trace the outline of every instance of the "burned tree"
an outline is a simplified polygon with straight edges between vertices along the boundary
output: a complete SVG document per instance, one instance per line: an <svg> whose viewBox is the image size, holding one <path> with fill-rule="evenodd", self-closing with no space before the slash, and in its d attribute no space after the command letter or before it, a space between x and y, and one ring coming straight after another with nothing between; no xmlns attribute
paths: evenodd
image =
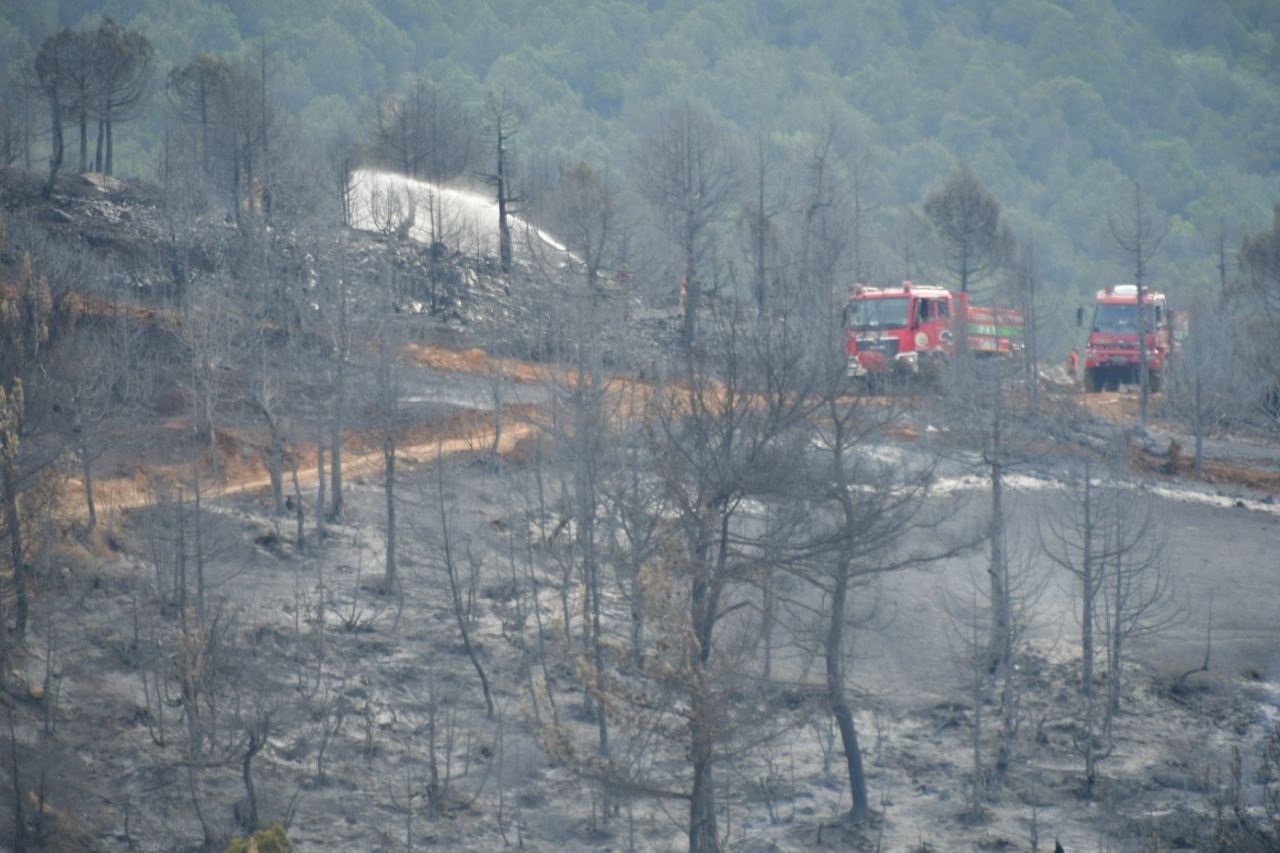
<svg viewBox="0 0 1280 853"><path fill-rule="evenodd" d="M1156 222L1143 199L1141 184L1134 182L1133 208L1126 217L1112 216L1108 217L1108 230L1113 243L1132 270L1137 292L1137 332L1139 360L1140 406L1140 424L1147 426L1151 383L1148 336L1154 331L1153 309L1146 301L1146 289L1150 266L1168 232L1168 227Z"/></svg>
<svg viewBox="0 0 1280 853"><path fill-rule="evenodd" d="M1243 236L1238 258L1243 277L1238 287L1233 287L1228 300L1229 308L1241 317L1253 331L1243 337L1250 343L1243 356L1252 373L1257 376L1256 410L1260 410L1273 435L1280 431L1280 360L1280 350L1274 343L1280 333L1280 203L1277 203L1271 226Z"/></svg>
<svg viewBox="0 0 1280 853"><path fill-rule="evenodd" d="M1165 397L1165 407L1189 425L1194 440L1192 468L1197 477L1204 474L1205 441L1233 424L1243 423L1254 413L1265 388L1252 357L1259 353L1250 351L1254 336L1237 334L1237 319L1247 324L1266 322L1263 316L1234 318L1231 304L1228 300L1194 299L1185 310L1189 329L1181 344L1179 356L1173 363L1180 392L1176 397ZM1169 465L1172 470L1178 466L1177 458L1170 458Z"/></svg>
<svg viewBox="0 0 1280 853"><path fill-rule="evenodd" d="M883 441L901 414L893 409L867 406L863 397L846 394L841 359L827 358L815 399L815 454L804 512L813 519L813 529L802 538L794 571L824 594L822 648L825 664L826 701L839 730L845 760L852 806L848 817L855 822L868 818L870 806L859 738L847 687L848 633L849 613L856 599L877 576L927 564L960 550L938 531L946 516L928 507L936 460L925 454L913 463L879 458L872 448ZM922 542L928 545L903 547L904 542Z"/></svg>
<svg viewBox="0 0 1280 853"><path fill-rule="evenodd" d="M34 67L41 93L48 106L51 138L50 149L49 173L43 194L46 199L52 195L58 173L64 164L65 148L63 129L68 116L78 110L87 97L88 75L85 65L91 53L88 35L68 29L63 30L45 40L35 58Z"/></svg>
<svg viewBox="0 0 1280 853"><path fill-rule="evenodd" d="M464 173L471 160L475 143L472 117L450 93L426 77L416 75L406 85L403 91L382 101L377 108L376 146L380 155L388 164L408 176L440 184Z"/></svg>
<svg viewBox="0 0 1280 853"><path fill-rule="evenodd" d="M22 384L19 380L12 383L7 393L0 385L0 500L3 504L3 524L8 544L9 563L17 592L17 607L26 608L26 581L27 569L22 538L22 528L18 507L18 458L22 429L21 425L25 407ZM4 620L3 596L0 596L0 663L7 663L7 625Z"/></svg>
<svg viewBox="0 0 1280 853"><path fill-rule="evenodd" d="M683 307L682 340L686 347L692 346L698 336L698 326L704 291L705 261L713 243L713 229L725 216L738 188L736 165L724 141L723 133L706 113L688 103L669 111L643 144L637 158L638 190L663 219L669 233L678 246L682 263L681 290Z"/></svg>
<svg viewBox="0 0 1280 853"><path fill-rule="evenodd" d="M202 164L205 178L225 194L227 206L240 224L245 218L268 217L270 210L268 169L272 141L278 131L276 105L267 90L267 67L264 53L257 69L201 54L186 65L171 69L166 80L166 89L177 119L196 130L198 152L193 154Z"/></svg>
<svg viewBox="0 0 1280 853"><path fill-rule="evenodd" d="M230 85L231 65L224 60L201 54L185 66L172 68L168 73L165 88L172 108L180 122L196 127L198 134L198 150L196 154L206 179L212 179L214 172L214 155L217 147L215 138L219 132L219 105L224 96L223 92Z"/></svg>
<svg viewBox="0 0 1280 853"><path fill-rule="evenodd" d="M499 94L489 93L484 107L483 116L486 133L493 146L494 154L494 172L482 173L478 176L493 188L497 205L500 267L504 273L510 273L512 262L512 238L509 220L512 212L511 207L521 200L513 194L512 187L510 142L519 132L521 125L519 115L515 105L505 91Z"/></svg>
<svg viewBox="0 0 1280 853"><path fill-rule="evenodd" d="M583 295L592 299L606 286L599 273L619 240L621 212L616 191L607 173L602 173L581 161L575 168L565 170L542 209L569 250L568 264L579 268L586 288Z"/></svg>
<svg viewBox="0 0 1280 853"><path fill-rule="evenodd" d="M773 256L778 248L778 235L775 219L787 209L787 199L779 185L782 181L781 164L776 149L762 132L756 138L751 160L751 193L742 214L750 244L750 254L753 268L752 288L758 316L765 317L769 293L769 278L771 270L777 263Z"/></svg>
<svg viewBox="0 0 1280 853"><path fill-rule="evenodd" d="M967 293L972 285L1002 268L1011 254L1014 243L1013 231L1001 218L1001 207L997 199L983 185L966 164L958 164L942 185L929 193L924 205L924 213L942 240L944 264L956 280L962 293Z"/></svg>
<svg viewBox="0 0 1280 853"><path fill-rule="evenodd" d="M1064 497L1065 511L1048 517L1040 526L1041 548L1050 561L1071 576L1080 607L1077 617L1081 633L1081 692L1084 698L1082 731L1075 744L1084 762L1083 794L1092 798L1097 780L1097 764L1113 753L1112 724L1119 707L1128 642L1134 637L1161 629L1181 616L1181 606L1164 563L1164 539L1148 504L1108 473L1099 474L1088 461L1079 469L1074 483ZM1101 656L1107 663L1107 693L1104 702L1098 699L1095 673Z"/></svg>
<svg viewBox="0 0 1280 853"><path fill-rule="evenodd" d="M114 168L114 129L116 124L136 118L146 105L151 89L151 64L154 52L149 40L140 32L123 28L107 16L94 35L95 97L90 109L98 124L94 170L110 175Z"/></svg>

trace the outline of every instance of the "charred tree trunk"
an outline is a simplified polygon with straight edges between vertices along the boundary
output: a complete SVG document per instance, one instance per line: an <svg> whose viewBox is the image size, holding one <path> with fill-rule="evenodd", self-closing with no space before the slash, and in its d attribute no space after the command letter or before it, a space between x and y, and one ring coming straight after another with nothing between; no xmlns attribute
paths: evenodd
<svg viewBox="0 0 1280 853"><path fill-rule="evenodd" d="M273 515L280 516L286 512L283 488L283 472L284 458L283 439L278 421L273 417L269 417L270 442L269 459L269 474L271 485L273 505Z"/></svg>
<svg viewBox="0 0 1280 853"><path fill-rule="evenodd" d="M79 145L78 173L83 173L87 171L88 167L88 117L86 109L80 108L78 115Z"/></svg>
<svg viewBox="0 0 1280 853"><path fill-rule="evenodd" d="M96 525L96 514L92 473L91 455L87 447L83 444L76 450L81 465L82 477L87 511L86 532L94 529Z"/></svg>
<svg viewBox="0 0 1280 853"><path fill-rule="evenodd" d="M50 198L55 188L57 175L63 164L65 153L62 112L62 108L56 96L50 98L51 110L50 124L51 136L50 168L48 178L43 193L44 198Z"/></svg>
<svg viewBox="0 0 1280 853"><path fill-rule="evenodd" d="M330 433L330 507L328 513L328 521L333 522L341 518L343 507L342 443L342 428L340 418L335 414Z"/></svg>
<svg viewBox="0 0 1280 853"><path fill-rule="evenodd" d="M704 674L701 663L695 664L696 670L693 700L691 710L692 721L690 746L693 769L693 787L690 800L689 853L718 853L721 849L719 842L715 804L715 793L713 773L713 737L710 721L713 711L705 694Z"/></svg>
<svg viewBox="0 0 1280 853"><path fill-rule="evenodd" d="M866 782L859 742L852 712L847 700L844 684L844 663L843 659L844 615L847 599L849 579L847 568L837 576L832 601L832 613L826 640L826 675L828 699L831 711L837 722L845 754L852 802L850 818L854 820L862 820L868 815L869 805Z"/></svg>
<svg viewBox="0 0 1280 853"><path fill-rule="evenodd" d="M328 520L332 522L341 518L343 504L342 447L343 411L343 396L345 392L345 354L343 350L343 344L339 341L334 379L333 400L330 424L330 496L331 504L328 514ZM339 293L339 326L337 332L339 339L346 339L346 299L344 294Z"/></svg>
<svg viewBox="0 0 1280 853"><path fill-rule="evenodd" d="M267 738L255 730L250 732L242 762L242 776L246 791L248 812L244 819L246 830L250 833L256 832L259 828L259 820L255 789L252 777L252 761L266 744Z"/></svg>
<svg viewBox="0 0 1280 853"><path fill-rule="evenodd" d="M1138 289L1138 332L1140 401L1140 423L1144 428L1148 423L1150 388L1149 353L1147 341L1148 330L1147 311L1144 289L1140 283Z"/></svg>
<svg viewBox="0 0 1280 853"><path fill-rule="evenodd" d="M106 150L104 173L109 176L113 174L113 121L109 116L105 121Z"/></svg>
<svg viewBox="0 0 1280 853"><path fill-rule="evenodd" d="M324 429L322 424L318 424L316 438L317 462L317 496L315 517L316 521L316 531L319 539L323 540L325 533L325 525L326 487Z"/></svg>
<svg viewBox="0 0 1280 853"><path fill-rule="evenodd" d="M701 303L700 283L696 274L692 246L692 238L688 238L685 256L685 264L681 282L682 332L682 341L686 348L691 348L697 336L697 318Z"/></svg>
<svg viewBox="0 0 1280 853"><path fill-rule="evenodd" d="M988 569L990 584L990 605L992 612L990 647L991 673L1003 672L1004 667L1011 665L1012 646L1012 630L1008 583L1008 560L1005 544L1005 520L1003 508L1004 468L1003 464L1004 448L1003 423L1004 409L1003 386L996 376L991 430L987 455L991 494L990 565Z"/></svg>
<svg viewBox="0 0 1280 853"><path fill-rule="evenodd" d="M305 553L305 517L301 490L298 473L298 455L296 451L291 454L291 472L296 530L296 550L299 555Z"/></svg>
<svg viewBox="0 0 1280 853"><path fill-rule="evenodd" d="M384 467L384 491L386 519L385 536L385 570L382 585L384 591L390 593L400 588L396 558L397 551L396 544L397 526L395 494L396 479L397 411L396 388L393 372L392 357L389 344L384 339L381 344L379 366L379 388L382 423L382 452Z"/></svg>
<svg viewBox="0 0 1280 853"><path fill-rule="evenodd" d="M105 132L104 121L100 119L97 123L97 129L94 162L94 171L99 172L103 172L104 158L104 142Z"/></svg>
<svg viewBox="0 0 1280 853"><path fill-rule="evenodd" d="M386 511L386 531L385 570L382 584L384 591L391 592L397 589L399 583L396 559L396 515L395 492L395 442L389 430L384 431L382 446L384 466L384 492Z"/></svg>
<svg viewBox="0 0 1280 853"><path fill-rule="evenodd" d="M495 708L490 684L485 670L472 641L467 619L457 567L457 563L450 534L450 526L445 501L443 469L437 469L437 508L441 525L441 555L447 575L456 620L465 650L480 680L486 708L486 717L491 720L495 717Z"/></svg>
<svg viewBox="0 0 1280 853"><path fill-rule="evenodd" d="M497 196L499 223L499 241L500 263L501 268L504 273L510 273L512 264L512 242L508 215L508 198L506 189L505 166L505 158L503 149L500 145L497 164Z"/></svg>
<svg viewBox="0 0 1280 853"><path fill-rule="evenodd" d="M10 561L14 576L15 592L15 617L14 632L16 641L20 643L25 635L29 610L27 586L27 578L28 570L24 559L17 499L17 485L12 463L0 464L0 475L2 479L5 527L8 533L10 549ZM3 634L3 624L0 624L0 634Z"/></svg>

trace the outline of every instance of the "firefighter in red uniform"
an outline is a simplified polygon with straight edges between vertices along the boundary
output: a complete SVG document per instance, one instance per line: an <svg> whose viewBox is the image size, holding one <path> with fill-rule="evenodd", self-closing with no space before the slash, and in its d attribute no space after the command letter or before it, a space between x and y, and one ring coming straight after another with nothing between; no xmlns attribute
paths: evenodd
<svg viewBox="0 0 1280 853"><path fill-rule="evenodd" d="M1067 371L1073 384L1077 383L1078 373L1078 362L1079 360L1078 347L1074 347L1069 354L1067 360Z"/></svg>

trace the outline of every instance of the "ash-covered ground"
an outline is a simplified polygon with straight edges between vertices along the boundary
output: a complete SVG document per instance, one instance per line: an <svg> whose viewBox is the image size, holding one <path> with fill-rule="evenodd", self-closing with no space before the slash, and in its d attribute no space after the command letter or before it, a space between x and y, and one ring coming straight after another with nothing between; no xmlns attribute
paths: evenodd
<svg viewBox="0 0 1280 853"><path fill-rule="evenodd" d="M264 428L247 408L228 408L212 464L190 437L182 405L119 434L100 459L100 525L89 535L79 531L78 481L68 479L66 511L48 531L30 632L13 656L5 695L12 735L5 766L19 780L26 827L47 849L168 850L215 846L253 824L283 823L301 850L683 849L687 843L687 756L679 729L616 725L613 760L627 765L630 786L602 784L588 760L600 728L582 683L584 598L556 488L573 478L573 459L557 452L545 408L564 389L539 326L555 283L528 263L509 276L473 259L456 258L443 308L419 314L433 274L422 245L353 232L351 268L391 262L406 279L396 321L407 330L397 389L398 584L385 587L386 491L372 408L353 407L342 517L319 525L313 450L302 430L294 442L300 463L287 514L274 514L267 483ZM1018 723L1003 783L970 808L975 725L983 725L980 753L994 755L1000 738L992 696L977 699L952 610L988 564L982 548L857 586L852 604L848 674L875 817L855 826L841 820L850 805L839 739L825 704L815 618L825 596L780 573L767 676L754 605L742 591L723 641L740 654L733 688L759 705L759 727L726 734L715 777L725 849L1054 849L1204 849L1233 807L1260 824L1276 780L1262 761L1280 720L1280 515L1269 477L1280 468L1280 447L1260 436L1219 434L1207 447L1214 480L1198 479L1160 454L1192 442L1173 421L1130 437L1132 497L1151 506L1181 611L1157 631L1132 637L1114 729L1100 743L1096 791L1083 797L1079 600L1069 576L1037 557L1047 520L1064 517L1072 473L1102 435L1131 416L1132 395L1098 395L1079 408L1073 390L1057 389L1066 424L1006 481L1011 553L1039 588L1017 653ZM164 221L144 197L88 183L30 214L48 238L122 260L166 243ZM990 499L979 457L948 452L929 499L957 531L984 519ZM677 324L670 301L636 292L611 294L640 367L670 346ZM630 678L628 585L608 575L600 591L606 667ZM905 404L904 428L873 448L885 457L930 458L947 435L930 406ZM168 264L121 263L116 284L145 296L174 287ZM195 460L210 466L199 497L173 486ZM303 239L282 238L281 257L321 267ZM618 360L618 375L645 388L641 372ZM617 721L638 720L640 708L614 707ZM1240 754L1241 789L1233 790L1232 761ZM14 797L1 805L13 826Z"/></svg>

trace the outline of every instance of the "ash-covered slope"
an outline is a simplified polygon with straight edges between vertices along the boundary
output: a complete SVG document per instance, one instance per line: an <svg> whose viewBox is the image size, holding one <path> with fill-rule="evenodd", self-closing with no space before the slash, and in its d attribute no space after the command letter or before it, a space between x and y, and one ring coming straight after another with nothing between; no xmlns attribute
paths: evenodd
<svg viewBox="0 0 1280 853"><path fill-rule="evenodd" d="M360 305L373 305L375 293L387 288L395 312L420 317L423 325L459 346L480 346L535 358L554 352L555 316L581 282L574 260L552 236L517 222L518 245L510 272L502 272L496 258L496 216L479 196L450 191L447 242L433 241L424 187L393 176L363 172L353 194L353 228L336 224L337 215L281 225L247 213L239 221L218 206L196 209L171 204L161 189L140 181L127 182L96 174L62 177L52 198L42 198L42 180L35 174L0 170L0 209L7 235L0 257L0 280L16 281L28 252L35 258L35 276L46 275L56 307L70 294L105 304L177 311L216 286L261 290L266 298L289 303L300 313L316 306L316 287L339 282ZM646 307L637 289L620 289L612 282L602 292L629 325L627 353L651 355L672 325L667 310ZM395 199L397 224L407 216L399 207L406 197L421 198L423 205L412 228L380 227L393 213L385 207ZM536 249L526 244L531 234L538 242ZM626 354L619 346L614 361ZM381 198L382 211L372 210Z"/></svg>

